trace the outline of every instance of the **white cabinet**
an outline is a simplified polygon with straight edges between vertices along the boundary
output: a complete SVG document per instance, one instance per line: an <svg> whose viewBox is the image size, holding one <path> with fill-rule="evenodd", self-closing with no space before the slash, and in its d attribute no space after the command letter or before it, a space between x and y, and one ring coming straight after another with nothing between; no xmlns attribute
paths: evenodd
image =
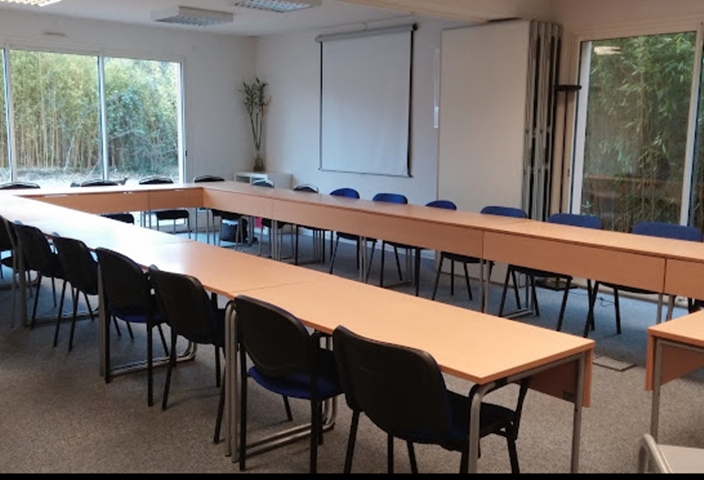
<svg viewBox="0 0 704 480"><path fill-rule="evenodd" d="M271 172L236 172L234 180L238 182L248 183L252 183L257 180L263 179L273 181L275 188L279 188L292 189L292 175L287 173Z"/></svg>

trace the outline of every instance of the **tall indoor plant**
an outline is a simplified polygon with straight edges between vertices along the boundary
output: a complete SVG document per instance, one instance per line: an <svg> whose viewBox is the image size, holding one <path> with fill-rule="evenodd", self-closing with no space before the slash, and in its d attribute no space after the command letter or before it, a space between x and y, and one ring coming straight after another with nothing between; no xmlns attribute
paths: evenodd
<svg viewBox="0 0 704 480"><path fill-rule="evenodd" d="M248 114L252 131L255 150L254 171L264 171L264 162L261 149L262 145L263 125L265 110L269 103L270 99L267 95L267 83L261 81L258 77L251 83L244 82L241 91L243 95L243 102Z"/></svg>

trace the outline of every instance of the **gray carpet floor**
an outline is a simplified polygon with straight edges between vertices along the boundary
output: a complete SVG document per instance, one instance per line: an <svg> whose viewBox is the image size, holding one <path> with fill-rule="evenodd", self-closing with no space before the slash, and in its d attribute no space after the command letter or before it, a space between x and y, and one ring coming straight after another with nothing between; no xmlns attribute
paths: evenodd
<svg viewBox="0 0 704 480"><path fill-rule="evenodd" d="M97 322L86 319L78 322L73 351L67 352L69 324L62 324L57 348L51 347L55 325L51 320L32 328L11 328L9 289L0 289L0 473L239 473L238 465L225 455L224 443L212 443L218 398L213 351L200 348L194 361L180 364L175 371L167 410L159 407L166 369L155 370L155 407L146 407L146 372L119 376L107 385L99 375ZM596 340L596 357L593 371L592 406L583 410L579 472L589 473L635 473L639 438L649 430L651 396L645 389L646 328L655 323L656 306L652 301L624 298L622 304L623 334L616 335L612 296L601 291L596 309L596 329L589 335ZM569 473L573 410L570 404L531 390L526 399L518 445L519 459L523 473ZM704 395L704 376L696 373L665 385L662 393L660 429L661 442L704 448L704 410L699 402ZM304 440L249 458L246 473L306 473L308 469L308 440ZM250 441L288 425L280 398L253 386L250 390ZM353 469L354 473L382 473L386 471L386 438L372 423L362 417ZM335 427L325 434L324 444L319 448L319 473L339 473L343 468L350 416L343 398L339 400ZM453 473L459 470L459 454L433 446L417 446L419 471L426 473ZM510 471L505 439L491 436L482 440L478 470L483 473L506 473ZM132 340L122 323L121 336L112 335L112 359L117 363L143 359L146 333L137 326ZM540 316L524 316L514 319L554 330L562 292L538 289ZM563 331L581 336L587 311L586 291L579 288L571 289ZM450 294L449 275L442 274L436 300L478 310L479 284L473 281L474 301L468 300L462 277L456 277L455 295ZM357 278L355 255L352 245L342 244L335 266L335 274ZM433 259L423 258L420 295L430 299L435 274ZM44 283L38 317L50 317L56 314L49 282ZM489 395L486 399L512 407L518 388L510 386ZM396 441L396 472L410 472L405 445ZM295 422L306 422L310 416L307 404L292 400ZM501 290L498 282L490 290L490 313L497 313ZM466 393L471 385L448 376L449 388ZM398 275L389 249L386 278L390 283ZM378 283L379 257L377 252L369 282ZM327 272L329 264L310 263L303 266ZM413 295L414 287L406 285L393 288ZM301 255L305 259L310 242L303 238ZM674 317L686 314L685 309L677 308ZM255 244L249 251L257 255L259 248ZM4 270L5 287L10 273ZM285 238L284 252L291 247Z"/></svg>

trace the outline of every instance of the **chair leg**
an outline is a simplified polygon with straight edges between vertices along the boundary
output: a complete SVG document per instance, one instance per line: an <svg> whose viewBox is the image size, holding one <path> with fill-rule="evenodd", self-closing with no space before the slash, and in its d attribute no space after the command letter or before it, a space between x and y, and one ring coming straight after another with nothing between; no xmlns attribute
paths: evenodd
<svg viewBox="0 0 704 480"><path fill-rule="evenodd" d="M30 326L33 328L35 324L36 318L36 314L38 302L39 295L40 291L41 283L43 277L40 272L38 275L37 282L37 286L35 292L35 297L33 305L33 309Z"/></svg>
<svg viewBox="0 0 704 480"><path fill-rule="evenodd" d="M246 357L243 346L239 344L240 364L240 376L241 380L240 393L240 409L239 452L239 470L244 471L246 467L246 440L247 418L247 394L248 376L246 366Z"/></svg>
<svg viewBox="0 0 704 480"><path fill-rule="evenodd" d="M403 275L397 248L395 245L393 246L396 263L399 280L399 281L403 281Z"/></svg>
<svg viewBox="0 0 704 480"><path fill-rule="evenodd" d="M148 399L148 407L152 407L154 402L153 399L153 327L147 324L147 367Z"/></svg>
<svg viewBox="0 0 704 480"><path fill-rule="evenodd" d="M599 287L599 283L597 280L591 288L589 288L590 284L590 280L588 282L589 304L589 308L583 332L583 337L586 339L591 328L593 330L595 326L594 312L594 308Z"/></svg>
<svg viewBox="0 0 704 480"><path fill-rule="evenodd" d="M223 417L224 411L225 400L226 384L226 378L223 374L222 386L220 389L218 408L216 419L215 432L214 431L213 443L218 444L220 440L220 435Z"/></svg>
<svg viewBox="0 0 704 480"><path fill-rule="evenodd" d="M516 445L515 438L509 431L506 436L507 440L507 443L512 474L519 474L520 472L519 464Z"/></svg>
<svg viewBox="0 0 704 480"><path fill-rule="evenodd" d="M383 288L383 282L385 266L385 259L386 243L382 240L381 247L381 254L380 275L380 281L379 286ZM371 261L370 264L367 276L369 275L369 271L371 270Z"/></svg>
<svg viewBox="0 0 704 480"><path fill-rule="evenodd" d="M394 474L394 440L393 436L387 433L387 474Z"/></svg>
<svg viewBox="0 0 704 480"><path fill-rule="evenodd" d="M450 292L451 296L454 296L455 282L455 262L454 260L450 260Z"/></svg>
<svg viewBox="0 0 704 480"><path fill-rule="evenodd" d="M282 396L284 404L286 414L288 421L293 421L293 418L289 400L287 396Z"/></svg>
<svg viewBox="0 0 704 480"><path fill-rule="evenodd" d="M463 262L464 271L466 284L468 295L469 300L471 301L473 300L473 296L471 288L469 276L468 271L468 267L467 262Z"/></svg>
<svg viewBox="0 0 704 480"><path fill-rule="evenodd" d="M73 293L74 292L72 296L73 300L73 312L72 316L70 334L69 338L68 351L70 352L72 349L75 330L75 325L77 316L78 304L79 293L77 288L73 289Z"/></svg>
<svg viewBox="0 0 704 480"><path fill-rule="evenodd" d="M407 446L411 471L414 474L418 474L418 471L416 458L413 443L409 441L407 441Z"/></svg>
<svg viewBox="0 0 704 480"><path fill-rule="evenodd" d="M562 326L568 297L571 285L572 277L565 277L566 282L562 300L561 307L558 317L558 321L556 330L561 331Z"/></svg>
<svg viewBox="0 0 704 480"><path fill-rule="evenodd" d="M60 303L57 315L55 331L53 342L53 346L56 347L58 342L58 336L63 310L63 306L65 295L65 290L68 282L64 281L62 289L62 293L60 299ZM34 317L31 321L34 322Z"/></svg>
<svg viewBox="0 0 704 480"><path fill-rule="evenodd" d="M614 289L613 294L614 292L614 303L615 309L616 323L617 333L621 335L621 326L620 309L619 294L618 289Z"/></svg>
<svg viewBox="0 0 704 480"><path fill-rule="evenodd" d="M535 277L531 275L529 279L531 291L533 306L533 312L535 316L540 316L539 304L538 301L536 285L536 281Z"/></svg>
<svg viewBox="0 0 704 480"><path fill-rule="evenodd" d="M175 332L171 332L171 345L170 349L169 362L167 367L167 371L163 393L162 400L162 410L166 410L168 401L168 396L173 368L176 366L176 350L177 336Z"/></svg>
<svg viewBox="0 0 704 480"><path fill-rule="evenodd" d="M335 241L334 246L332 249L331 259L330 262L329 273L331 274L333 273L333 269L339 244L339 236L338 236Z"/></svg>
<svg viewBox="0 0 704 480"><path fill-rule="evenodd" d="M512 270L511 266L508 266L507 269L504 283L503 287L502 292L498 314L499 317L503 316L503 314L508 284L511 277ZM515 281L515 274L514 279Z"/></svg>
<svg viewBox="0 0 704 480"><path fill-rule="evenodd" d="M440 258L436 272L434 284L433 291L431 298L433 300L435 300L439 282L439 278L441 273L444 257L441 252L441 254Z"/></svg>
<svg viewBox="0 0 704 480"><path fill-rule="evenodd" d="M314 475L317 471L317 453L320 434L320 417L321 415L320 404L315 398L310 401L311 407L311 422L310 445L310 473Z"/></svg>
<svg viewBox="0 0 704 480"><path fill-rule="evenodd" d="M420 271L421 263L421 251L420 247L415 249L414 272L415 296L419 296Z"/></svg>
<svg viewBox="0 0 704 480"><path fill-rule="evenodd" d="M344 473L347 474L351 473L352 462L353 458L356 440L356 435L358 427L360 412L356 410L352 411L352 416L348 442L346 455L344 469Z"/></svg>

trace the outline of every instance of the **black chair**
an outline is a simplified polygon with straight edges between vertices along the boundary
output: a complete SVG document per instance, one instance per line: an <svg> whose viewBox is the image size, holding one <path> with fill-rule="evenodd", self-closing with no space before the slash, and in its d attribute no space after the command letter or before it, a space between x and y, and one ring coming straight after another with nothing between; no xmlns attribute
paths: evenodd
<svg viewBox="0 0 704 480"><path fill-rule="evenodd" d="M12 227L17 236L18 246L24 259L24 268L26 272L36 271L36 284L35 295L30 324L30 328L35 327L37 309L43 278L51 279L54 303L56 307L56 292L55 279L64 281L62 291L65 292L66 278L64 270L56 252L43 232L34 226L23 224L15 220ZM60 323L64 296L62 292L60 305L56 321Z"/></svg>
<svg viewBox="0 0 704 480"><path fill-rule="evenodd" d="M39 189L40 185L33 182L29 182L16 181L10 182L0 184L0 190L6 190L27 189Z"/></svg>
<svg viewBox="0 0 704 480"><path fill-rule="evenodd" d="M263 237L264 228L267 229L270 246L270 252L272 243L275 241L279 247L279 252L281 245L280 234L281 230L289 224L289 223L281 221L276 221L276 232L274 232L272 228L274 224L273 219L265 218L261 218L260 237ZM266 179L258 179L252 182L252 185L260 187L271 188L275 187L274 183L270 180ZM262 255L262 247L263 241L259 241L259 254ZM290 247L294 250L293 238L291 238L292 243Z"/></svg>
<svg viewBox="0 0 704 480"><path fill-rule="evenodd" d="M450 293L454 296L455 270L455 262L462 263L464 270L464 274L469 300L473 300L473 296L470 281L468 269L468 264L479 264L481 260L479 258L442 251L439 254L439 259L431 299L435 300L436 298L440 275L445 260L450 261ZM427 203L426 206L434 208L442 208L452 210L457 210L456 204L449 200L436 200Z"/></svg>
<svg viewBox="0 0 704 480"><path fill-rule="evenodd" d="M11 281L11 292L12 302L11 307L12 329L15 325L16 292L19 288L19 281L18 276L20 273L19 258L18 254L19 252L17 236L13 223L6 218L0 215L0 254L9 254L0 258L0 265L9 268L12 276ZM26 285L30 285L30 278L29 271L27 271L26 278ZM1 277L4 278L4 272L0 266L2 273Z"/></svg>
<svg viewBox="0 0 704 480"><path fill-rule="evenodd" d="M124 185L126 178L122 181L98 179L89 180L76 184L72 184L72 186L79 187L109 186ZM101 214L101 216L125 223L132 224L136 222L133 214L128 212L117 212L115 213L109 213Z"/></svg>
<svg viewBox="0 0 704 480"><path fill-rule="evenodd" d="M97 297L99 293L98 276L98 263L92 252L83 241L72 238L62 237L57 234L52 234L52 240L64 273L65 282L63 287L59 311L59 316L62 311L65 290L67 283L71 285L71 296L73 303L73 308L69 341L68 352L72 351L76 321L78 316L79 295L83 294L91 319L95 320L95 313L91 306L89 297ZM53 346L57 346L61 320L57 317Z"/></svg>
<svg viewBox="0 0 704 480"><path fill-rule="evenodd" d="M396 242L387 241L382 239L381 246L381 254L380 277L379 286L384 287L385 252L387 245L392 247L394 252L399 279L399 281L403 281L403 276L398 253L398 249L400 248L405 250L407 254L411 251L415 251L416 247L409 245ZM372 200L378 202L384 202L398 204L407 204L408 200L406 196L402 194L381 192L374 195ZM367 270L367 277L364 281L368 281L372 263L370 258L369 267Z"/></svg>
<svg viewBox="0 0 704 480"><path fill-rule="evenodd" d="M703 236L702 231L695 227L664 222L642 221L635 224L631 229L631 233L635 235L642 235L698 242L703 242ZM604 282L596 281L594 284L593 291L591 296L589 313L582 336L587 337L591 328L592 331L595 327L594 316L594 307L600 286L604 286L612 289L614 298L614 304L617 334L621 334L621 326L619 293L623 291L635 294L653 294L657 292L627 286ZM658 293L658 303L656 323L660 323L662 319L662 313L663 295ZM671 299L668 317L671 317L673 304ZM690 299L690 306L692 302Z"/></svg>
<svg viewBox="0 0 704 480"><path fill-rule="evenodd" d="M472 300L473 298L469 281L468 265L473 264L479 264L483 261L481 258L447 252L440 252L440 257L437 268L433 290L432 299L435 300L437 292L441 271L445 260L451 261L451 294L454 294L454 262L458 262L463 264L465 279L468 291L469 299ZM506 216L516 218L527 218L526 212L519 208L493 205L482 207L480 213L484 214ZM454 203L446 201L439 201L442 203L435 205L427 204L429 206L452 209ZM488 266L488 276L490 280L495 263L491 260L487 262ZM518 289L514 284L516 302L520 301Z"/></svg>
<svg viewBox="0 0 704 480"><path fill-rule="evenodd" d="M317 446L323 442L322 407L324 401L331 399L342 393L333 352L321 346L322 333L315 331L311 333L296 317L282 309L263 301L240 295L234 299L240 359L239 363L241 380L239 462L240 471L245 470L247 454L247 423L248 377L265 389L283 396L308 400L311 406L310 463L310 473L317 473ZM252 366L248 369L248 357Z"/></svg>
<svg viewBox="0 0 704 480"><path fill-rule="evenodd" d="M352 416L344 472L351 473L357 431L361 414L365 414L375 425L387 434L388 461L388 473L394 473L393 439L397 438L406 442L413 474L418 472L414 443L438 445L447 450L461 452L460 473L467 473L469 465L469 415L472 391L466 396L447 389L441 370L433 357L425 351L369 339L357 334L339 325L333 332L334 351L347 404L352 411ZM495 434L506 438L512 473L520 473L516 444L524 400L528 389L528 379L520 384L516 409L512 409L488 402L482 402L480 414L479 437Z"/></svg>
<svg viewBox="0 0 704 480"><path fill-rule="evenodd" d="M294 236L295 240L294 251L294 264L299 265L299 241L300 229L306 229L311 231L313 239L313 255L317 260L319 253L322 257L322 262L325 262L325 237L327 230L310 226L295 224L294 227ZM295 191L307 193L319 193L319 189L315 186L310 184L299 184L292 189Z"/></svg>
<svg viewBox="0 0 704 480"><path fill-rule="evenodd" d="M237 214L209 208L205 207L197 207L195 214L195 227L196 235L198 232L198 221L199 213L204 213L206 216L206 243L210 243L210 230L211 224L215 236L216 235L215 222L216 218L222 221L224 215L229 221L234 222L238 221L242 214ZM225 177L207 174L198 176L193 179L193 183L201 183L224 182ZM215 244L215 240L214 238L213 244Z"/></svg>
<svg viewBox="0 0 704 480"><path fill-rule="evenodd" d="M94 250L97 256L102 288L102 297L103 307L109 318L123 320L126 324L130 337L134 339L131 323L145 325L147 336L147 362L148 406L153 406L153 330L157 327L165 353L168 356L168 347L162 326L165 322L154 295L148 273L130 258L118 252L106 248L98 247ZM108 384L111 380L110 359L109 350L106 354L107 366L105 373L105 380ZM105 345L109 348L109 342Z"/></svg>
<svg viewBox="0 0 704 480"><path fill-rule="evenodd" d="M220 395L213 442L219 443L224 406L225 384L221 380L224 376L224 366L221 370L221 354L224 355L225 337L225 308L218 308L217 297L213 292L210 296L198 279L189 275L163 271L152 265L148 271L160 310L171 330L171 341L169 349L169 360L162 399L162 410L167 409L172 373L177 364L177 339L181 336L193 344L213 346L215 351L216 385L220 390Z"/></svg>
<svg viewBox="0 0 704 480"><path fill-rule="evenodd" d="M360 250L361 246L360 242L361 238L357 235L348 233L341 231L336 231L331 237L331 243L333 235L335 237L334 246L331 244L331 258L330 262L329 273L332 275L340 239L354 242L356 246L357 269L360 267ZM358 191L349 187L341 187L330 192L330 195L354 199L359 199L360 195ZM371 244L372 251L370 257L370 265L373 258L377 240L366 236L366 244Z"/></svg>
<svg viewBox="0 0 704 480"><path fill-rule="evenodd" d="M191 233L190 214L187 208L177 208L175 209L166 209L147 212L149 214L153 214L157 222L157 230L161 221L172 221L172 233L176 233L176 224L178 220L186 220L188 237L191 238ZM148 178L144 178L139 181L139 185L150 185L171 184L175 183L170 178L164 177L150 177Z"/></svg>
<svg viewBox="0 0 704 480"><path fill-rule="evenodd" d="M556 285L563 289L563 294L556 330L561 331L568 298L572 283L573 276L539 269L523 267L516 265L509 265L506 272L498 315L503 316L506 297L509 281L513 281L514 288L517 288L517 274L522 274L526 276L532 297L533 313L538 316L540 315L536 286L539 278L545 281L554 281ZM550 223L596 229L603 229L601 219L597 216L585 214L556 213L549 216L546 222ZM587 287L588 299L592 298L592 288L591 279L587 279ZM517 295L517 309L521 310L521 304ZM564 285L559 284L564 281Z"/></svg>

